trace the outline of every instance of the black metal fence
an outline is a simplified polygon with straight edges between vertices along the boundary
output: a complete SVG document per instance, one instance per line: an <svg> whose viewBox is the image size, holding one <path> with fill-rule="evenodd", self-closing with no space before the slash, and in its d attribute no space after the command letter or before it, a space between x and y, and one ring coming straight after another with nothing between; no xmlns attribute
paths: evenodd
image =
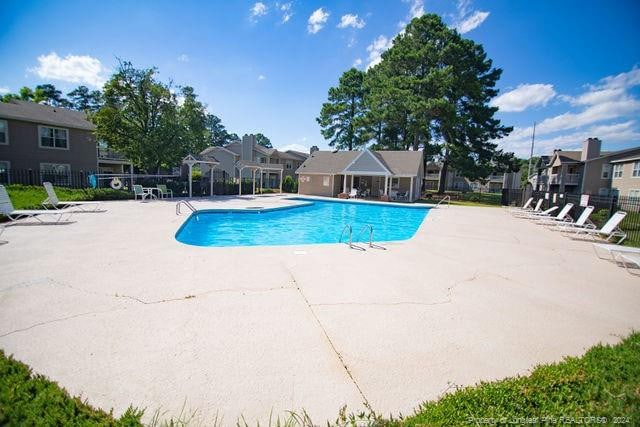
<svg viewBox="0 0 640 427"><path fill-rule="evenodd" d="M635 246L640 246L640 198L614 195L609 196L591 195L584 195L589 197L585 205L594 206L594 210L588 219L600 228L616 211L623 211L628 214L619 226L628 234L627 241ZM524 198L533 197L535 201L543 199L542 209L547 209L553 206L558 206L560 210L568 203L573 203L573 207L569 213L570 217L577 219L586 207L581 205L583 194L576 194L545 192L536 191L528 192L519 188L518 190L503 190L502 197L502 204L506 206L513 205L521 206L525 202Z"/></svg>
<svg viewBox="0 0 640 427"><path fill-rule="evenodd" d="M93 172L77 171L48 171L28 169L8 169L4 170L0 169L0 184L10 184L33 185L38 186L45 182L50 182L57 186L73 188L85 188L89 187L88 177Z"/></svg>
<svg viewBox="0 0 640 427"><path fill-rule="evenodd" d="M89 188L118 188L126 190L131 190L133 184L138 184L144 187L154 187L161 184L173 191L175 197L186 197L189 193L189 185L188 176L180 175L150 175L136 174L132 175L124 174L98 174L94 172L76 171L44 171L28 169L10 169L4 170L0 169L0 184L13 184L41 186L43 182L51 182L56 186L80 189ZM236 179L228 175L224 170L213 170L213 176L209 173L194 176L192 183L192 193L194 197L217 195L234 195L239 193L239 185ZM242 194L253 194L253 181L249 179L242 179ZM259 179L256 183L256 193L260 193L259 184Z"/></svg>

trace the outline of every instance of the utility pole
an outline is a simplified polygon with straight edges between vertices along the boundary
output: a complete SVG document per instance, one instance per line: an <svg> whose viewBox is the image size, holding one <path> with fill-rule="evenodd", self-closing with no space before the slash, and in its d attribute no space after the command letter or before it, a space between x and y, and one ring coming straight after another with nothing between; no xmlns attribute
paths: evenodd
<svg viewBox="0 0 640 427"><path fill-rule="evenodd" d="M531 170L532 160L534 149L535 134L536 122L534 122L533 129L531 144L531 148L529 161L527 175L528 173L527 179L527 183L529 180L530 175L531 177Z"/></svg>

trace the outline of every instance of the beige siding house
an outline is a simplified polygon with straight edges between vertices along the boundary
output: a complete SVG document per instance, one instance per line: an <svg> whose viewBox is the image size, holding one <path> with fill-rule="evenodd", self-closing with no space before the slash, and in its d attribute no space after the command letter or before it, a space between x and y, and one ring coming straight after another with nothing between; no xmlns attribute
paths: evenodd
<svg viewBox="0 0 640 427"><path fill-rule="evenodd" d="M611 173L612 175L611 184L614 191L621 196L634 197L640 197L640 149L636 149L635 154L617 159L611 161L612 167Z"/></svg>
<svg viewBox="0 0 640 427"><path fill-rule="evenodd" d="M12 99L10 102L0 102L0 175L9 171L36 171L43 177L53 174L58 184L65 184L65 176L70 176L72 172L80 172L121 173L130 171L131 163L120 154L110 149L104 144L97 144L94 134L94 126L88 119L84 112Z"/></svg>
<svg viewBox="0 0 640 427"><path fill-rule="evenodd" d="M278 188L280 184L280 176L290 176L295 179L295 170L308 158L307 154L291 150L287 151L280 151L276 149L263 147L258 144L254 135L244 135L242 139L221 147L210 147L201 152L200 156L216 160L220 164L214 167L222 170L229 176L235 178L251 179L256 172L256 179L263 182L266 188ZM208 167L203 166L203 175L208 171Z"/></svg>
<svg viewBox="0 0 640 427"><path fill-rule="evenodd" d="M297 170L300 194L334 197L341 193L349 194L354 188L360 197L377 198L385 196L392 200L405 201L414 201L420 197L423 175L423 153L419 151L373 151L366 149L362 151L315 151L309 157Z"/></svg>
<svg viewBox="0 0 640 427"><path fill-rule="evenodd" d="M556 150L542 169L540 176L536 181L537 188L544 191L574 194L583 194L607 196L613 194L628 196L631 191L640 188L633 175L636 162L640 157L640 147L611 152L601 152L601 141L596 138L589 138L584 141L582 151L570 151ZM636 166L640 168L640 163Z"/></svg>

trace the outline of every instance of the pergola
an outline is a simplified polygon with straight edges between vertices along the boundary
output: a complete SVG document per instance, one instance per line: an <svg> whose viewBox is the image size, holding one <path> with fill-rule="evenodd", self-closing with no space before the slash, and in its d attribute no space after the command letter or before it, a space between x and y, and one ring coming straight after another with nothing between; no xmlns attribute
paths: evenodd
<svg viewBox="0 0 640 427"><path fill-rule="evenodd" d="M213 171L216 166L220 164L215 158L208 156L196 156L189 154L183 160L183 164L187 165L189 169L189 197L192 198L192 169L195 164L205 164L210 166L210 194L213 194Z"/></svg>
<svg viewBox="0 0 640 427"><path fill-rule="evenodd" d="M253 193L255 196L256 184L256 173L260 172L260 188L263 189L263 172L278 172L280 177L279 182L279 192L282 193L282 185L283 169L282 165L266 164L240 160L234 165L239 172L239 195L242 195L242 172L245 168L251 170L253 183Z"/></svg>

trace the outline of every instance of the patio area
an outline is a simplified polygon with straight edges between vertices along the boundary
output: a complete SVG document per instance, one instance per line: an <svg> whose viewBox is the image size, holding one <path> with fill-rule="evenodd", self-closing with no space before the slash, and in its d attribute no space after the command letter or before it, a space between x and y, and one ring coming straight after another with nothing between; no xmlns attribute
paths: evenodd
<svg viewBox="0 0 640 427"><path fill-rule="evenodd" d="M590 243L572 240L513 217L500 208L451 207L431 210L412 240L385 244L386 250L353 251L346 245L211 248L182 245L173 236L187 216L175 216L175 201L158 200L145 203L130 201L105 203L107 213L75 215L73 224L56 226L9 226L1 238L10 242L0 246L0 348L95 405L121 413L130 405L147 408L147 417L158 408L168 417L177 415L183 406L205 424L223 416L223 425L233 424L241 413L249 423L304 408L317 425L335 419L342 404L357 412L365 403L380 414L409 414L417 405L456 387L528 372L536 364L557 361L567 355L579 355L597 342L614 342L640 326L640 282L615 264L596 258ZM229 197L192 201L197 208L276 206L294 203L281 196Z"/></svg>

